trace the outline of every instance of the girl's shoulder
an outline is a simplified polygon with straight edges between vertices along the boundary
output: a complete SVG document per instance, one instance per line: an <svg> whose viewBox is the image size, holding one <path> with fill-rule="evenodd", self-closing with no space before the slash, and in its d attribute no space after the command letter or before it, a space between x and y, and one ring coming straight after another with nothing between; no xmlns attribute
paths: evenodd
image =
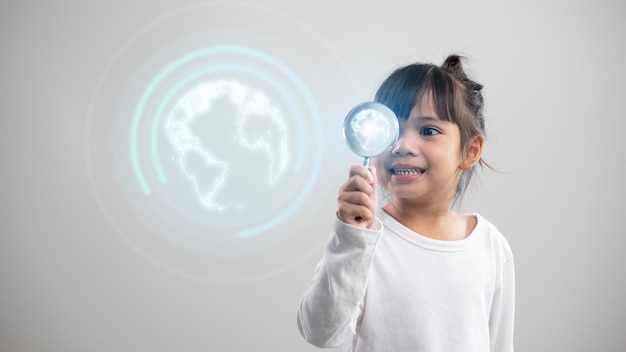
<svg viewBox="0 0 626 352"><path fill-rule="evenodd" d="M509 242L496 225L484 217L477 213L464 214L475 218L476 224L470 237L475 235L476 239L481 238L496 249L500 250L505 256L510 257L514 256Z"/></svg>

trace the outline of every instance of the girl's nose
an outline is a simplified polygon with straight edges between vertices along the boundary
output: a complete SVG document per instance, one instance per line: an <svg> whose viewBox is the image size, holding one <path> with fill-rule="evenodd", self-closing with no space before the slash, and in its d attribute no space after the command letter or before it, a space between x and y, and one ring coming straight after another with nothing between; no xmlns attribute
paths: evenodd
<svg viewBox="0 0 626 352"><path fill-rule="evenodd" d="M410 142L410 138L407 138L407 137L405 133L401 133L397 141L393 147L392 150L392 154L395 155L415 155L414 148Z"/></svg>

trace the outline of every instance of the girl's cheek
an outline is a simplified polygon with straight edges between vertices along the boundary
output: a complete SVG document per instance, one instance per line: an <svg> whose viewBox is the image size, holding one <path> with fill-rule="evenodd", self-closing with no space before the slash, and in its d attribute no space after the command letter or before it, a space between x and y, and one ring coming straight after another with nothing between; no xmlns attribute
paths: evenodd
<svg viewBox="0 0 626 352"><path fill-rule="evenodd" d="M374 165L377 169L381 169L383 167L385 159L387 156L387 152L379 156L372 159L372 165Z"/></svg>
<svg viewBox="0 0 626 352"><path fill-rule="evenodd" d="M379 180L381 180L381 177L384 177L384 164L381 158L377 158L375 159L374 159L372 164L376 169L376 175Z"/></svg>
<svg viewBox="0 0 626 352"><path fill-rule="evenodd" d="M388 182L390 177L382 165L378 166L377 164L376 169L377 182L381 187L385 188L386 187L386 183Z"/></svg>

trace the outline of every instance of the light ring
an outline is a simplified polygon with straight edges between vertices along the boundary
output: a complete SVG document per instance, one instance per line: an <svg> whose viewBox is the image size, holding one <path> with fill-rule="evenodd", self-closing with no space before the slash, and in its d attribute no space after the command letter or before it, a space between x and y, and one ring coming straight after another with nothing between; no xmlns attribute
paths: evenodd
<svg viewBox="0 0 626 352"><path fill-rule="evenodd" d="M255 227L237 231L237 238L246 238L255 236L265 232L290 217L293 213L305 200L312 189L319 173L324 144L319 111L310 92L306 86L292 70L269 55L252 49L234 46L221 46L201 49L188 54L176 60L164 68L150 83L144 91L134 112L131 126L130 141L131 164L138 182L144 194L148 196L152 193L140 165L138 140L139 128L145 109L153 93L162 82L179 67L204 56L218 54L240 54L254 57L277 69L291 80L302 96L307 105L314 124L315 138L315 155L312 168L307 181L296 198L288 208L272 219ZM191 74L169 91L157 110L157 119L160 120L164 110L172 96L188 82L200 75L227 69L236 69L261 78L270 84L284 97L289 95L283 88L268 76L243 66L231 65L217 65ZM158 131L158 121L154 122L151 131L151 157L160 180L167 182L167 178L161 167L156 148L156 135ZM293 111L297 111L292 100L288 98L286 100ZM302 121L296 117L296 123L303 134ZM298 170L301 166L303 159L299 158L295 169ZM303 153L302 143L298 152Z"/></svg>

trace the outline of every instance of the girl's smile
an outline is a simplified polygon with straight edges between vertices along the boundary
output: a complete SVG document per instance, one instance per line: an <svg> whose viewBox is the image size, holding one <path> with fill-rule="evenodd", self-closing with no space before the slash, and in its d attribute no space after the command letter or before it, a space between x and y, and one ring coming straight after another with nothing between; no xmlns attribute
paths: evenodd
<svg viewBox="0 0 626 352"><path fill-rule="evenodd" d="M409 164L397 163L391 166L388 171L391 175L392 180L399 183L411 182L416 180L420 178L424 174L426 170L420 167Z"/></svg>

